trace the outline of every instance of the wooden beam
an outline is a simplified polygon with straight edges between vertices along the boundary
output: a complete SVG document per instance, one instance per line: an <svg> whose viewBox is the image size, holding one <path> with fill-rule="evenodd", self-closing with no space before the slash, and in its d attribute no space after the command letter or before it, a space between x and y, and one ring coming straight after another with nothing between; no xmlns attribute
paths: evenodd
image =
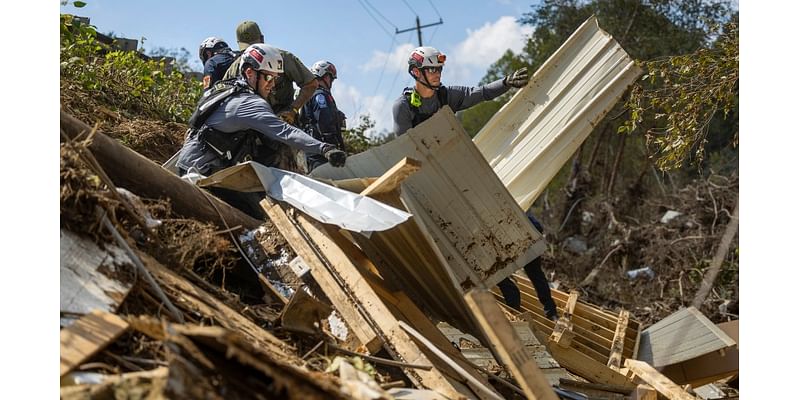
<svg viewBox="0 0 800 400"><path fill-rule="evenodd" d="M679 386L663 375L650 365L645 362L631 359L626 359L625 366L643 381L651 386L660 393L670 400L696 400L696 397L691 395L685 391Z"/></svg>
<svg viewBox="0 0 800 400"><path fill-rule="evenodd" d="M578 291L573 290L569 292L569 297L565 305L564 313L569 319L574 314L578 299L579 295Z"/></svg>
<svg viewBox="0 0 800 400"><path fill-rule="evenodd" d="M498 355L501 361L515 378L527 397L534 400L543 399L554 400L558 398L549 385L546 378L536 363L526 351L517 334L509 322L503 315L492 294L487 289L473 289L466 293L465 298L468 305L485 335L489 340L492 352Z"/></svg>
<svg viewBox="0 0 800 400"><path fill-rule="evenodd" d="M607 392L611 392L619 394L627 395L631 393L631 386L624 386L604 384L597 383L583 382L578 381L570 379L561 378L559 381L560 386L568 385L575 388L591 389L600 390Z"/></svg>
<svg viewBox="0 0 800 400"><path fill-rule="evenodd" d="M392 191L398 188L401 183L409 176L417 171L421 168L421 162L412 158L405 157L396 164L380 177L366 188L360 194L367 196L380 194Z"/></svg>
<svg viewBox="0 0 800 400"><path fill-rule="evenodd" d="M369 322L358 310L355 302L340 285L339 281L326 266L325 261L332 261L336 262L340 260L324 260L307 240L304 234L293 223L281 205L273 202L270 198L266 198L260 203L272 222L294 250L296 254L302 258L310 268L310 273L347 324L351 333L355 335L359 342L364 345L373 344L368 350L373 354L381 348L382 344L377 340L378 336Z"/></svg>
<svg viewBox="0 0 800 400"><path fill-rule="evenodd" d="M557 322L548 340L553 342L562 347L569 347L572 342L574 335L572 328L573 327L572 323L569 319L568 314L565 313L565 315L560 317Z"/></svg>
<svg viewBox="0 0 800 400"><path fill-rule="evenodd" d="M118 338L129 327L128 323L116 315L101 311L94 311L85 315L69 326L60 331L60 377L64 375L88 359Z"/></svg>
<svg viewBox="0 0 800 400"><path fill-rule="evenodd" d="M215 224L222 229L227 228L220 218L220 213L229 227L240 226L246 229L255 229L264 222L251 217L215 197L192 184L179 178L159 165L104 134L97 132L93 137L89 149L115 185L126 188L140 196L148 198L168 198L174 211L179 214ZM61 130L71 139L82 137L91 132L92 128L61 110L60 117Z"/></svg>
<svg viewBox="0 0 800 400"><path fill-rule="evenodd" d="M384 348L399 361L411 364L433 365L412 339L400 327L397 320L371 287L339 244L348 241L340 235L334 239L331 235L339 233L332 229L327 231L325 226L296 210L296 220L292 221L282 206L264 198L261 204L270 217L292 247L309 265L312 275L317 281L351 328L361 329L362 335L367 331L380 338L385 344ZM437 368L428 371L405 368L404 372L416 387L434 389L451 398L463 397ZM377 343L366 336L361 343Z"/></svg>
<svg viewBox="0 0 800 400"><path fill-rule="evenodd" d="M624 347L625 334L626 332L630 313L623 309L620 313L614 339L611 348L611 353L607 365L614 370L618 371L621 365L622 359L622 354Z"/></svg>
<svg viewBox="0 0 800 400"><path fill-rule="evenodd" d="M658 400L658 394L656 390L652 386L644 384L639 384L631 397L632 400Z"/></svg>

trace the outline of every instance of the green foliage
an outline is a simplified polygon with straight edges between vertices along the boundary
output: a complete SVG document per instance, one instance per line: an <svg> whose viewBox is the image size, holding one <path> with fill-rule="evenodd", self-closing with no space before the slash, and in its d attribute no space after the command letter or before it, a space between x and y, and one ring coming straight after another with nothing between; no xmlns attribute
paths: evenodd
<svg viewBox="0 0 800 400"><path fill-rule="evenodd" d="M357 126L353 128L342 130L343 138L346 145L346 151L350 154L357 154L366 150L372 147L378 146L394 139L394 135L389 133L375 137L371 137L367 135L367 131L374 128L375 123L367 113L366 115L361 115Z"/></svg>
<svg viewBox="0 0 800 400"><path fill-rule="evenodd" d="M183 73L174 70L170 72L164 62L150 60L136 52L111 51L107 46L97 41L97 33L94 27L81 24L70 15L61 14L61 37L60 68L62 79L79 84L82 88L104 98L110 104L132 113L169 121L184 121L189 118L202 91L202 86L199 81L186 79Z"/></svg>
<svg viewBox="0 0 800 400"><path fill-rule="evenodd" d="M634 86L627 104L631 117L619 128L620 132L633 133L645 120L652 121L652 127L645 131L649 145L654 146L657 156L656 164L664 170L680 167L685 160L693 156L693 160L698 163L703 160L707 138L713 117L721 110L723 118L738 110L738 82L739 78L738 21L727 23L723 33L712 48L702 48L690 54L662 58L644 63L646 72L639 84ZM731 138L734 145L738 140L738 127Z"/></svg>

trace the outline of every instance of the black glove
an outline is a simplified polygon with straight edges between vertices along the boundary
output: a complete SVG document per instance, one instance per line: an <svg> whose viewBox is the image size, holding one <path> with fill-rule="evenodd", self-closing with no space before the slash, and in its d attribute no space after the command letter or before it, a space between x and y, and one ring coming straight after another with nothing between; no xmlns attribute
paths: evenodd
<svg viewBox="0 0 800 400"><path fill-rule="evenodd" d="M344 167L347 155L344 151L340 150L334 146L330 146L330 149L324 152L324 156L329 162L333 167Z"/></svg>
<svg viewBox="0 0 800 400"><path fill-rule="evenodd" d="M529 78L527 70L527 66L519 69L512 74L504 78L504 85L516 88L521 88L527 85Z"/></svg>

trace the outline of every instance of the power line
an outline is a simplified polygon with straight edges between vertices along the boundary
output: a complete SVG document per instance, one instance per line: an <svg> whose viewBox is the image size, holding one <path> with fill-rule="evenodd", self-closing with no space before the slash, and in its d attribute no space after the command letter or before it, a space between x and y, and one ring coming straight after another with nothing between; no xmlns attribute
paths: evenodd
<svg viewBox="0 0 800 400"><path fill-rule="evenodd" d="M391 33L382 25L372 13L364 4L362 0L358 0L359 3L365 10L368 14L388 36L393 37Z"/></svg>
<svg viewBox="0 0 800 400"><path fill-rule="evenodd" d="M402 0L405 5L411 10L413 14L418 15L419 15L410 5L406 0Z"/></svg>
<svg viewBox="0 0 800 400"><path fill-rule="evenodd" d="M435 11L437 15L440 19L442 18L440 13L438 11L435 6L431 0L427 0Z"/></svg>
<svg viewBox="0 0 800 400"><path fill-rule="evenodd" d="M367 0L362 0L369 6L382 18L396 29L397 29L397 26L390 21Z"/></svg>

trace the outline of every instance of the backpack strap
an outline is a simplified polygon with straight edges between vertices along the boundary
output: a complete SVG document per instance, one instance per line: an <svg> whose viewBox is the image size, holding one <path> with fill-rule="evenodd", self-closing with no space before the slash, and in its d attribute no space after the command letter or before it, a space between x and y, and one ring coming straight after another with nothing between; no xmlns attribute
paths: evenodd
<svg viewBox="0 0 800 400"><path fill-rule="evenodd" d="M414 88L407 88L404 89L403 94L407 99L413 115L412 122L412 127L415 127L429 118L433 115L433 113L429 114L421 113L420 108L422 104L421 98ZM446 86L442 86L436 91L436 95L439 105L436 111L445 105L448 105L448 92Z"/></svg>

